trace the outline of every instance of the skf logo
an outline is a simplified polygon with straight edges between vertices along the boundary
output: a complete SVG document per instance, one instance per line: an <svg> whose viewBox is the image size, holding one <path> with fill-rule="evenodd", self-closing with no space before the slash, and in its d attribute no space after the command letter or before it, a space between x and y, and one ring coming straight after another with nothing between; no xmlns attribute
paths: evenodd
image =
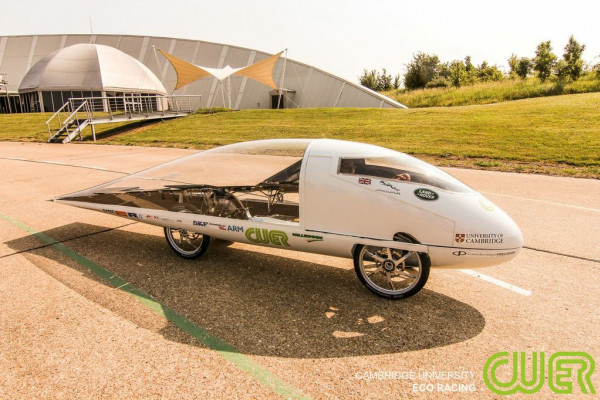
<svg viewBox="0 0 600 400"><path fill-rule="evenodd" d="M584 352L558 352L551 355L546 365L544 352L532 352L531 361L527 362L527 356L525 352L513 352L511 357L508 352L499 352L490 357L484 365L483 376L486 386L493 392L500 395L509 395L518 392L529 394L537 393L545 383L545 369L547 364L548 385L553 392L559 394L572 394L575 386L584 394L595 394L595 390L592 384L591 377L595 368L595 363L592 357Z"/></svg>
<svg viewBox="0 0 600 400"><path fill-rule="evenodd" d="M455 236L455 240L457 243L461 243L465 241L465 234L456 234Z"/></svg>

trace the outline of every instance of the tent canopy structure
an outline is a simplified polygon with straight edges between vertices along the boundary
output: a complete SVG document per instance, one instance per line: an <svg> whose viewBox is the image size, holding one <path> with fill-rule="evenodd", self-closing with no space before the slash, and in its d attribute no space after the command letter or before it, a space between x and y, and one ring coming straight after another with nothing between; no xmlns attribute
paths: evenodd
<svg viewBox="0 0 600 400"><path fill-rule="evenodd" d="M44 91L59 91L82 90L88 91L161 94L167 94L166 90L158 78L142 63L121 51L110 46L95 44L76 44L55 51L38 61L26 74L19 87L19 92Z"/></svg>
<svg viewBox="0 0 600 400"><path fill-rule="evenodd" d="M283 52L280 52L272 56L245 67L233 68L228 65L220 69L201 66L196 65L183 60L160 49L158 49L171 64L175 70L177 77L176 90L184 86L197 80L212 76L222 81L232 75L243 76L257 81L276 90L279 89L273 79L273 70L278 60Z"/></svg>

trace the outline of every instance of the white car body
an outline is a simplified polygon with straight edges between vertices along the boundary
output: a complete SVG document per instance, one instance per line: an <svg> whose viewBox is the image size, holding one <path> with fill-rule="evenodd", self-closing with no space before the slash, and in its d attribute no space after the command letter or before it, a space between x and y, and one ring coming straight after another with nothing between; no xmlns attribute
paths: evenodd
<svg viewBox="0 0 600 400"><path fill-rule="evenodd" d="M236 144L202 152L84 191L55 198L56 202L101 211L158 226L195 232L223 240L351 258L357 245L374 246L428 254L431 267L454 268L478 268L504 263L517 255L523 244L522 232L509 216L481 195L437 168L401 153L368 144L326 139L279 139ZM225 217L198 199L214 188L226 188L229 197L246 210ZM299 174L292 183L282 183L281 188L267 179L282 167L300 165ZM283 216L265 211L265 203L268 210L279 207L297 214ZM196 205L183 212L168 207L195 201ZM398 180L392 175L403 171L411 180ZM161 204L166 196L173 199L171 205ZM212 201L230 201L215 197Z"/></svg>

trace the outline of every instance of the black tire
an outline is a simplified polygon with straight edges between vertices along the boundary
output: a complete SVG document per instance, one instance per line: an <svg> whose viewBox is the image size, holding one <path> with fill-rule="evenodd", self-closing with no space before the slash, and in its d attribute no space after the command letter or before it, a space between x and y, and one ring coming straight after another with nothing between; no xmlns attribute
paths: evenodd
<svg viewBox="0 0 600 400"><path fill-rule="evenodd" d="M390 299L400 299L407 298L416 294L422 289L428 280L430 269L430 262L429 258L426 254L390 249L392 255L392 259L400 259L408 254L404 264L406 268L401 270L391 269L392 265L388 265L391 271L386 270L381 262L381 267L377 267L378 261L368 256L369 253L385 261L389 259L387 255L383 257L381 252L387 253L387 248L376 247L372 246L357 245L353 254L355 272L363 285L368 289L379 296ZM408 282L406 285L395 289L392 279L389 275L384 275L383 272L391 274L392 271L396 273L404 273L411 278L401 278ZM382 278L378 280L370 277L379 278L377 274L386 276L390 284L390 288L386 288L380 283ZM364 264L365 260L373 265L368 271ZM405 282L396 282L397 285Z"/></svg>
<svg viewBox="0 0 600 400"><path fill-rule="evenodd" d="M210 236L196 232L192 232L185 229L175 229L165 227L164 230L165 239L174 252L183 258L190 259L194 259L203 255L206 251L210 243ZM192 205L178 205L169 211L175 212L190 213L196 213L197 209Z"/></svg>

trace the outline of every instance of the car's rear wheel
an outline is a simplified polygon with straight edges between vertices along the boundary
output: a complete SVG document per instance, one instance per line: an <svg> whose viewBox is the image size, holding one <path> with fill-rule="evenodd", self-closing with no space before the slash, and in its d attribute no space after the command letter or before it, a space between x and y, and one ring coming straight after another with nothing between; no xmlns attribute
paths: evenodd
<svg viewBox="0 0 600 400"><path fill-rule="evenodd" d="M407 298L419 292L427 281L430 269L430 263L427 255L415 252L383 247L357 245L354 254L354 265L357 276L364 286L379 296L391 299Z"/></svg>
<svg viewBox="0 0 600 400"><path fill-rule="evenodd" d="M210 242L210 236L196 232L194 232L184 229L177 229L165 227L164 230L165 237L167 242L173 251L183 258L190 259L198 258L205 253ZM192 213L192 211L183 206L179 206L171 211L175 211L185 213Z"/></svg>

